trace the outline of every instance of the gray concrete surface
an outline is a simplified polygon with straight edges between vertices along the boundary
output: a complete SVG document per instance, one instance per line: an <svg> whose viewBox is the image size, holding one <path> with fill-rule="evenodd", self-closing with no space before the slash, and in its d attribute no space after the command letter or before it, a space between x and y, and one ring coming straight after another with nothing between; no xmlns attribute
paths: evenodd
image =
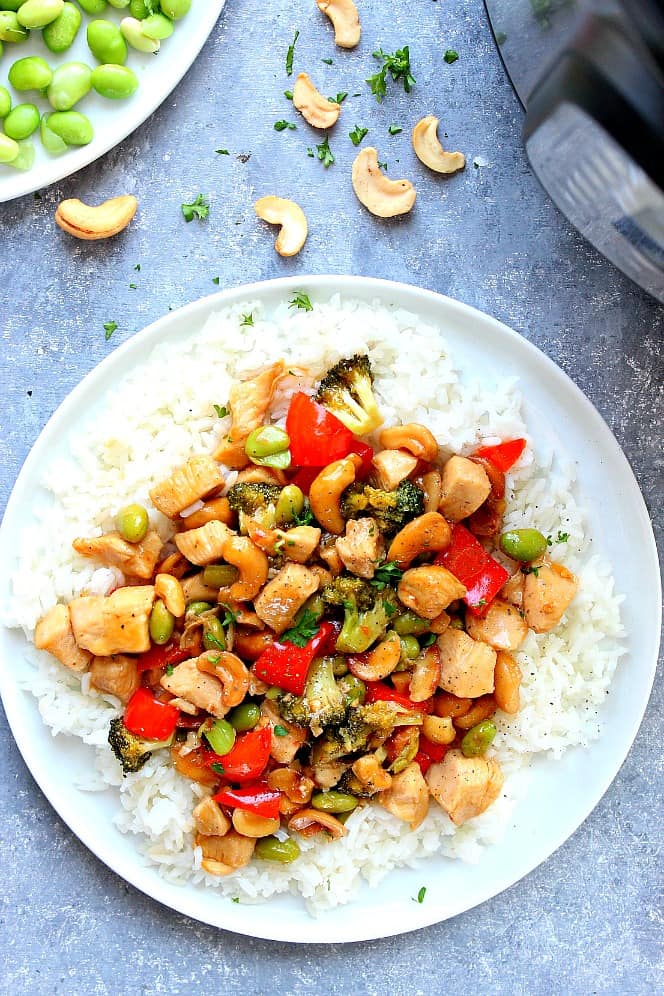
<svg viewBox="0 0 664 996"><path fill-rule="evenodd" d="M393 5L363 3L364 41L356 53L335 51L329 26L312 3L231 0L196 65L155 115L113 152L57 186L0 207L0 312L3 409L0 442L0 486L4 503L23 460L48 416L86 372L135 331L172 308L222 287L283 274L337 272L389 277L439 290L498 316L552 356L594 401L627 453L662 536L662 311L587 245L555 210L531 174L520 143L521 109L502 71L479 0L397 0ZM343 948L280 946L216 931L163 909L125 884L82 847L45 802L19 756L3 718L0 724L0 857L3 873L0 956L0 992L11 994L304 993L372 993L641 994L661 990L661 746L664 697L658 684L631 754L610 790L590 818L553 858L503 895L457 919L408 936ZM353 199L348 170L355 151L346 135L354 124L367 125L391 176L413 176L420 194L413 216L392 224L372 220ZM338 162L327 171L305 151L316 139L299 119L297 131L274 132L273 121L297 118L285 97L284 57L295 28L301 29L294 68L309 70L324 92L349 91L341 122L330 141ZM124 192L136 192L141 213L128 232L109 244L82 244L65 237L52 223L54 207L65 196L95 201ZM275 256L270 233L253 217L253 198L271 192L297 196L309 214L311 235L303 253L289 262ZM434 178L418 165L409 146L408 130L422 114L436 112L452 146L489 164L448 180ZM370 53L379 44L389 51L409 42L417 85L409 96L390 85L386 102L377 106L362 80L376 69ZM209 221L184 225L179 204L201 192L211 197ZM448 67L441 57L447 47L459 51L459 61ZM102 323L117 321L115 336L106 343ZM402 135L387 135L391 123L403 125Z"/></svg>

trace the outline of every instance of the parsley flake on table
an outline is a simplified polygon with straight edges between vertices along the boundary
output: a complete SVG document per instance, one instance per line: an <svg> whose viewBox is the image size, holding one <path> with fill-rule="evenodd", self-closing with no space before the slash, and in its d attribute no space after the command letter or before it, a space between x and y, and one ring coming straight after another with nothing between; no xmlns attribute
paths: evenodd
<svg viewBox="0 0 664 996"><path fill-rule="evenodd" d="M452 64L458 60L459 56L457 51L448 48L444 54L444 61L448 64Z"/></svg>
<svg viewBox="0 0 664 996"><path fill-rule="evenodd" d="M388 133L391 135L395 135L400 133L404 130L400 125L393 124L388 127Z"/></svg>
<svg viewBox="0 0 664 996"><path fill-rule="evenodd" d="M253 313L249 313L247 314L243 314L240 324L241 327L250 326L254 325Z"/></svg>
<svg viewBox="0 0 664 996"><path fill-rule="evenodd" d="M300 34L299 30L296 30L292 42L289 46L287 52L285 65L286 73L288 76L292 75L295 46Z"/></svg>
<svg viewBox="0 0 664 996"><path fill-rule="evenodd" d="M354 146L358 146L362 140L368 133L368 128L362 127L356 125L353 130L349 132L349 136Z"/></svg>
<svg viewBox="0 0 664 996"><path fill-rule="evenodd" d="M424 900L426 893L427 889L424 885L418 892L417 897L417 903L422 904Z"/></svg>
<svg viewBox="0 0 664 996"><path fill-rule="evenodd" d="M293 100L293 92L290 90L285 90L284 92L284 96L289 100Z"/></svg>
<svg viewBox="0 0 664 996"><path fill-rule="evenodd" d="M297 126L293 123L289 122L284 119L275 122L273 126L276 131L280 132L288 129L291 130L295 130Z"/></svg>
<svg viewBox="0 0 664 996"><path fill-rule="evenodd" d="M306 312L313 311L313 306L308 295L302 292L296 292L294 298L289 303L289 307L294 307L306 311Z"/></svg>
<svg viewBox="0 0 664 996"><path fill-rule="evenodd" d="M286 642L298 647L303 647L318 633L320 626L316 614L308 609L305 609L301 618L297 625L287 630L282 634L280 642Z"/></svg>
<svg viewBox="0 0 664 996"><path fill-rule="evenodd" d="M138 263L134 266L134 270L138 272L140 272L141 268L141 264L139 263Z"/></svg>
<svg viewBox="0 0 664 996"><path fill-rule="evenodd" d="M217 285L217 287L220 283L220 277L218 276L214 277L212 279L213 284Z"/></svg>
<svg viewBox="0 0 664 996"><path fill-rule="evenodd" d="M341 104L345 100L348 95L347 91L337 93L336 97L328 97L329 101L334 103Z"/></svg>
<svg viewBox="0 0 664 996"><path fill-rule="evenodd" d="M195 219L202 220L207 218L209 214L209 203L200 192L192 203L182 203L181 208L184 219L188 223Z"/></svg>
<svg viewBox="0 0 664 996"><path fill-rule="evenodd" d="M221 155L229 156L230 154L229 150L227 149L221 148L215 150L216 154Z"/></svg>
<svg viewBox="0 0 664 996"><path fill-rule="evenodd" d="M105 333L105 340L108 341L111 337L118 327L117 323L113 321L110 321L103 324L103 326Z"/></svg>
<svg viewBox="0 0 664 996"><path fill-rule="evenodd" d="M317 157L323 164L326 169L331 165L335 163L335 158L329 146L328 136L326 134L324 141L316 146L317 152Z"/></svg>
<svg viewBox="0 0 664 996"><path fill-rule="evenodd" d="M213 404L213 408L214 408L218 417L222 418L226 417L229 413L228 407L215 404Z"/></svg>
<svg viewBox="0 0 664 996"><path fill-rule="evenodd" d="M132 283L129 284L129 289L137 289L137 284L132 282Z"/></svg>
<svg viewBox="0 0 664 996"><path fill-rule="evenodd" d="M329 57L325 58L321 60L324 64L331 65L333 64L333 59Z"/></svg>
<svg viewBox="0 0 664 996"><path fill-rule="evenodd" d="M383 61L383 66L379 72L366 79L367 83L379 103L387 93L387 71L395 82L401 80L406 93L410 92L416 81L411 72L409 46L405 45L402 49L397 49L393 54L385 53L380 48L373 53L373 57Z"/></svg>

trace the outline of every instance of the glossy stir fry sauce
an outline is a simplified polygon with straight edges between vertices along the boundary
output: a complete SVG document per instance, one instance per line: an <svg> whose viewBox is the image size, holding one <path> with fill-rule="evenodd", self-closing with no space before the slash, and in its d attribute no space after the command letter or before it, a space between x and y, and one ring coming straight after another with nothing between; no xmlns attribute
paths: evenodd
<svg viewBox="0 0 664 996"><path fill-rule="evenodd" d="M288 863L299 856L298 836L344 837L346 817L358 806L374 801L415 829L425 819L432 798L458 826L484 812L499 796L504 778L491 750L497 712L519 712L521 671L514 655L530 630L541 634L556 626L576 593L576 576L547 557L548 539L532 528L502 532L506 473L523 453L524 439L441 459L438 441L424 424L382 427L366 355L337 363L322 380L314 398L300 392L292 396L284 430L270 422L270 403L286 367L280 362L233 388L229 402L233 425L212 456L194 456L151 490L152 505L173 522L173 542L164 547L144 508L131 504L118 513L117 532L73 542L78 553L121 570L127 583L106 597L83 595L50 611L36 626L35 644L125 703L124 715L112 720L108 742L128 775L141 769L156 749L168 749L178 772L210 789L192 813L205 871L223 876L257 858Z"/></svg>

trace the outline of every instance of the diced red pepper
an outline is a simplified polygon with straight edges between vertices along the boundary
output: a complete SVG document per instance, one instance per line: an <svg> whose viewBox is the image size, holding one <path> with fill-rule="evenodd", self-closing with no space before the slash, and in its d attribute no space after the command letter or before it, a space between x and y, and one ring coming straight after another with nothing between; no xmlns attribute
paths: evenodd
<svg viewBox="0 0 664 996"><path fill-rule="evenodd" d="M296 472L289 482L298 486L305 495L308 496L311 485L323 468L321 467L301 467Z"/></svg>
<svg viewBox="0 0 664 996"><path fill-rule="evenodd" d="M436 744L429 740L421 734L420 739L418 752L414 759L419 765L423 775L433 763L441 762L450 746L444 745Z"/></svg>
<svg viewBox="0 0 664 996"><path fill-rule="evenodd" d="M257 782L239 789L223 788L213 796L214 801L230 808L238 808L257 815L271 819L278 819L281 794L278 790L271 789L266 782Z"/></svg>
<svg viewBox="0 0 664 996"><path fill-rule="evenodd" d="M349 451L358 455L362 461L360 468L356 473L356 478L360 480L366 479L370 474L373 468L373 462L374 451L372 447L355 437Z"/></svg>
<svg viewBox="0 0 664 996"><path fill-rule="evenodd" d="M433 708L433 699L428 699L423 702L414 702L407 696L398 692L393 688L385 683L378 681L376 682L366 682L366 690L365 703L369 704L378 701L387 701L394 702L409 710L420 712L426 714L431 713Z"/></svg>
<svg viewBox="0 0 664 996"><path fill-rule="evenodd" d="M511 440L492 446L480 447L473 455L478 457L482 457L491 461L495 467L504 472L508 471L517 461L523 452L526 446L526 440L522 438Z"/></svg>
<svg viewBox="0 0 664 996"><path fill-rule="evenodd" d="M166 740L173 734L180 714L177 708L167 703L159 701L147 688L139 688L132 696L127 704L124 716L124 724L129 731L135 735L144 737L149 740L160 741Z"/></svg>
<svg viewBox="0 0 664 996"><path fill-rule="evenodd" d="M419 765L422 775L426 774L427 771L433 762L433 760L419 750L415 756L414 761Z"/></svg>
<svg viewBox="0 0 664 996"><path fill-rule="evenodd" d="M303 695L308 671L314 658L332 650L338 633L338 627L330 622L323 622L316 633L303 648L287 642L276 641L264 650L253 666L253 672L261 680L297 695Z"/></svg>
<svg viewBox="0 0 664 996"><path fill-rule="evenodd" d="M237 738L233 747L230 752L222 756L217 755L212 751L208 752L207 763L215 772L229 781L239 783L251 782L259 778L265 769L269 761L271 745L271 730L268 726L261 729L248 732Z"/></svg>
<svg viewBox="0 0 664 996"><path fill-rule="evenodd" d="M479 541L462 524L458 523L453 528L451 545L436 556L434 563L446 567L467 589L464 600L472 614L479 616L485 615L490 604L509 577L509 573L495 560L487 554Z"/></svg>
<svg viewBox="0 0 664 996"><path fill-rule="evenodd" d="M471 613L481 617L485 615L491 603L510 576L509 572L491 557L487 557L487 562L481 573L467 589L464 599Z"/></svg>
<svg viewBox="0 0 664 996"><path fill-rule="evenodd" d="M292 398L286 418L286 430L289 436L292 465L298 467L321 467L344 457L350 452L355 438L349 429L338 419L310 397L302 392L297 392Z"/></svg>
<svg viewBox="0 0 664 996"><path fill-rule="evenodd" d="M185 649L181 649L176 641L172 641L162 646L154 645L146 652L140 655L137 659L137 665L139 673L153 669L163 669L177 664L192 656L191 652Z"/></svg>

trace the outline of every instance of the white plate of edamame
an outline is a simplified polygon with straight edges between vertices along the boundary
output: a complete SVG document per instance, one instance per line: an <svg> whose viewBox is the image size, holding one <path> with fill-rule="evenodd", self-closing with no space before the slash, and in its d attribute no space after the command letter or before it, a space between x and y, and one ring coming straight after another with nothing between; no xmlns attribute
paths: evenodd
<svg viewBox="0 0 664 996"><path fill-rule="evenodd" d="M150 16L151 0L83 0L79 5L58 0L9 0L4 7L17 7L18 11L0 11L0 142L0 202L8 201L42 188L71 175L112 149L154 112L189 69L210 34L224 6L225 0L164 0L163 9L176 16L171 25L161 13L147 23L150 34L161 36L161 41L147 36L143 28L130 25L124 30L130 40L144 51L126 43L119 31L120 22L133 14ZM55 119L60 135L46 132L46 142L53 152L46 151L41 126L23 139L36 120L59 110L68 117ZM60 10L59 20L27 32L17 19L34 25ZM85 69L67 67L67 63L83 63L94 70L102 64L106 67L93 77L96 89ZM12 142L19 141L19 157L13 161L31 167L19 169L5 161L15 153ZM100 94L123 93L135 85L132 72L139 83L133 94L112 100ZM110 70L107 65L121 62L126 47L125 66L131 72ZM44 89L51 71L56 73L51 92L55 107ZM92 27L92 50L87 40L90 23L101 21ZM32 60L12 71L15 62L25 59ZM11 112L6 116L8 96L11 101ZM64 139L87 144L65 144ZM173 27L173 37L164 37ZM32 110L18 105L34 105ZM80 14L80 26L75 29Z"/></svg>

